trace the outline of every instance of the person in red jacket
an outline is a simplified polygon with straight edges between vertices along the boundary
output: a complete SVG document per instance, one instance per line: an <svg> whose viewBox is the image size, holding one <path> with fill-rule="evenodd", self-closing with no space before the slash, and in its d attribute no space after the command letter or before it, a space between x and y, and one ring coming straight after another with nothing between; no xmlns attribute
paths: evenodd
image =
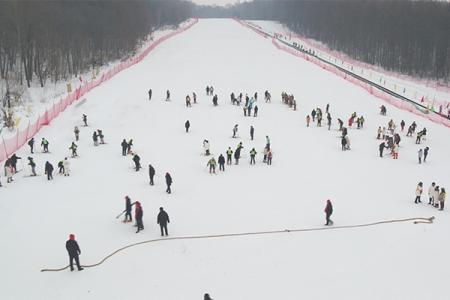
<svg viewBox="0 0 450 300"><path fill-rule="evenodd" d="M333 221L330 218L333 212L333 207L331 202L328 198L327 203L324 211L326 214L326 224L324 225L333 225Z"/></svg>
<svg viewBox="0 0 450 300"><path fill-rule="evenodd" d="M70 234L69 236L69 240L66 241L66 248L68 252L69 255L70 269L72 271L74 270L73 265L73 260L75 260L77 267L79 271L83 270L84 269L80 266L79 257L81 253L79 246L75 239L75 235L74 234Z"/></svg>
<svg viewBox="0 0 450 300"><path fill-rule="evenodd" d="M139 231L144 229L143 222L142 217L143 219L143 211L141 205L139 201L136 201L135 204L135 217L137 228L137 229L136 233L140 232Z"/></svg>

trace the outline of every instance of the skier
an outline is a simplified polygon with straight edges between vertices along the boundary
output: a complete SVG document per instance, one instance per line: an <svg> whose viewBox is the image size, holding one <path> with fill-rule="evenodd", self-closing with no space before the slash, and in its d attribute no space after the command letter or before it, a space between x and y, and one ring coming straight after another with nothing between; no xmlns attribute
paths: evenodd
<svg viewBox="0 0 450 300"><path fill-rule="evenodd" d="M416 205L418 203L421 203L421 198L420 200L423 190L423 183L421 182L419 182L417 187L416 188L416 193L415 191L416 196L415 201Z"/></svg>
<svg viewBox="0 0 450 300"><path fill-rule="evenodd" d="M315 122L316 112L316 111L314 108L311 113L312 118L313 122Z"/></svg>
<svg viewBox="0 0 450 300"><path fill-rule="evenodd" d="M218 159L219 169L221 171L225 171L224 164L225 166L225 159L223 155L221 153Z"/></svg>
<svg viewBox="0 0 450 300"><path fill-rule="evenodd" d="M383 104L380 108L380 114L385 116L387 111L385 106Z"/></svg>
<svg viewBox="0 0 450 300"><path fill-rule="evenodd" d="M307 127L309 127L311 118L310 117L308 114L306 118L306 123Z"/></svg>
<svg viewBox="0 0 450 300"><path fill-rule="evenodd" d="M161 232L161 236L164 236L164 232L167 237L168 235L168 233L167 224L170 223L169 217L167 213L164 211L163 207L160 207L160 212L158 213L157 220L157 224L159 224Z"/></svg>
<svg viewBox="0 0 450 300"><path fill-rule="evenodd" d="M331 124L332 119L330 114L328 112L327 118L327 122L328 130L330 130Z"/></svg>
<svg viewBox="0 0 450 300"><path fill-rule="evenodd" d="M73 264L74 259L77 266L78 270L78 271L82 271L84 269L80 266L79 257L80 253L81 255L81 251L78 244L75 239L75 235L74 234L70 234L69 236L69 240L66 241L66 250L68 251L69 257L70 270L72 271L74 270L73 265Z"/></svg>
<svg viewBox="0 0 450 300"><path fill-rule="evenodd" d="M197 102L197 96L195 92L193 92L193 101L195 105Z"/></svg>
<svg viewBox="0 0 450 300"><path fill-rule="evenodd" d="M173 181L172 180L171 175L167 172L166 171L165 178L167 187L166 192L166 193L171 194L171 185Z"/></svg>
<svg viewBox="0 0 450 300"><path fill-rule="evenodd" d="M80 131L76 125L74 129L74 130L76 141L80 140L79 139L79 135Z"/></svg>
<svg viewBox="0 0 450 300"><path fill-rule="evenodd" d="M207 292L205 295L204 293L204 300L213 300L209 295Z"/></svg>
<svg viewBox="0 0 450 300"><path fill-rule="evenodd" d="M238 146L234 153L235 163L237 165L238 165L240 156L240 152L243 147Z"/></svg>
<svg viewBox="0 0 450 300"><path fill-rule="evenodd" d="M53 178L52 174L54 169L51 163L47 161L45 165L45 174L47 175L47 179L49 180L53 180Z"/></svg>
<svg viewBox="0 0 450 300"><path fill-rule="evenodd" d="M423 163L422 162L423 150L421 149L420 148L418 152L418 156L419 164Z"/></svg>
<svg viewBox="0 0 450 300"><path fill-rule="evenodd" d="M254 138L254 127L252 126L250 126L250 135L252 141Z"/></svg>
<svg viewBox="0 0 450 300"><path fill-rule="evenodd" d="M218 104L218 98L217 94L215 95L214 96L212 101L214 106L217 106Z"/></svg>
<svg viewBox="0 0 450 300"><path fill-rule="evenodd" d="M34 142L34 138L31 138L28 142L28 144L30 148L31 154L35 153L33 152L34 144L35 140Z"/></svg>
<svg viewBox="0 0 450 300"><path fill-rule="evenodd" d="M134 203L132 204L130 199L129 196L125 196L126 204L125 213L125 217L123 222L132 222L132 206Z"/></svg>
<svg viewBox="0 0 450 300"><path fill-rule="evenodd" d="M105 144L104 140L104 136L102 132L102 130L98 129L97 128L98 136L100 139L100 144Z"/></svg>
<svg viewBox="0 0 450 300"><path fill-rule="evenodd" d="M210 88L210 95L213 95L214 93L214 88L212 85Z"/></svg>
<svg viewBox="0 0 450 300"><path fill-rule="evenodd" d="M215 174L216 161L214 157L213 157L208 161L207 166L209 166L209 172L210 174L213 173Z"/></svg>
<svg viewBox="0 0 450 300"><path fill-rule="evenodd" d="M384 140L381 144L380 142L379 149L379 153L380 157L383 157L383 152L385 148L388 148L385 144Z"/></svg>
<svg viewBox="0 0 450 300"><path fill-rule="evenodd" d="M206 88L206 94L209 95L210 91L210 89L208 85Z"/></svg>
<svg viewBox="0 0 450 300"><path fill-rule="evenodd" d="M149 99L150 101L152 97L152 89L149 89L148 93Z"/></svg>
<svg viewBox="0 0 450 300"><path fill-rule="evenodd" d="M125 156L127 155L128 142L127 144L126 139L123 139L122 144L121 142L122 151L122 155Z"/></svg>
<svg viewBox="0 0 450 300"><path fill-rule="evenodd" d="M227 156L227 164L230 165L232 164L232 156L233 152L231 148L232 147L229 147L226 152Z"/></svg>
<svg viewBox="0 0 450 300"><path fill-rule="evenodd" d="M69 150L73 151L72 152L72 158L78 156L77 153L77 146L73 141L71 145L69 148Z"/></svg>
<svg viewBox="0 0 450 300"><path fill-rule="evenodd" d="M191 107L192 106L191 103L191 99L189 95L187 95L186 98L185 103L186 101L186 107Z"/></svg>
<svg viewBox="0 0 450 300"><path fill-rule="evenodd" d="M210 147L209 142L208 140L204 140L203 142L203 146L205 153L206 156L209 156L210 154Z"/></svg>
<svg viewBox="0 0 450 300"><path fill-rule="evenodd" d="M133 139L130 139L127 144L127 154L131 154L131 148L133 145Z"/></svg>
<svg viewBox="0 0 450 300"><path fill-rule="evenodd" d="M141 205L139 201L136 201L135 204L135 217L137 228L136 234L137 233L142 230L144 230L143 219L143 210Z"/></svg>
<svg viewBox="0 0 450 300"><path fill-rule="evenodd" d="M434 200L434 193L435 189L436 185L435 187L435 182L432 182L432 183L428 190L429 201L428 204L430 204L434 206L435 201Z"/></svg>
<svg viewBox="0 0 450 300"><path fill-rule="evenodd" d="M446 198L446 193L444 188L441 188L441 192L439 194L438 198L440 206L439 210L442 211L444 208L444 206Z"/></svg>
<svg viewBox="0 0 450 300"><path fill-rule="evenodd" d="M326 226L331 225L333 225L333 221L330 218L333 212L333 207L331 202L328 198L327 203L324 211L326 214Z"/></svg>
<svg viewBox="0 0 450 300"><path fill-rule="evenodd" d="M87 115L83 114L82 120L83 120L85 128L87 125L88 127L87 120Z"/></svg>
<svg viewBox="0 0 450 300"><path fill-rule="evenodd" d="M164 101L170 101L170 92L168 89L166 92L166 100Z"/></svg>
<svg viewBox="0 0 450 300"><path fill-rule="evenodd" d="M188 119L185 123L185 128L187 134L188 132L190 127L190 123Z"/></svg>
<svg viewBox="0 0 450 300"><path fill-rule="evenodd" d="M256 148L252 148L252 150L250 152L250 158L251 156L250 164L255 164L255 157L257 153L255 149Z"/></svg>
<svg viewBox="0 0 450 300"><path fill-rule="evenodd" d="M265 97L266 103L269 102L271 102L271 95L270 94L266 89L265 93Z"/></svg>
<svg viewBox="0 0 450 300"><path fill-rule="evenodd" d="M424 156L423 158L423 162L427 162L426 161L428 155L429 149L428 145L427 147L425 147L423 152Z"/></svg>
<svg viewBox="0 0 450 300"><path fill-rule="evenodd" d="M14 171L11 165L10 159L7 159L5 163L5 174L7 178L7 183L11 183L13 180Z"/></svg>
<svg viewBox="0 0 450 300"><path fill-rule="evenodd" d="M12 167L13 173L17 173L17 160L22 158L20 157L19 157L15 154L13 154L10 158L10 166Z"/></svg>
<svg viewBox="0 0 450 300"><path fill-rule="evenodd" d="M405 121L403 119L400 124L401 128L402 133L404 130L405 125Z"/></svg>
<svg viewBox="0 0 450 300"><path fill-rule="evenodd" d="M37 175L35 170L36 164L33 159L32 157L28 157L29 162L28 164L31 168L31 176L37 176Z"/></svg>
<svg viewBox="0 0 450 300"><path fill-rule="evenodd" d="M64 172L64 176L70 176L70 163L67 157L66 157L63 162Z"/></svg>
<svg viewBox="0 0 450 300"><path fill-rule="evenodd" d="M254 117L257 117L258 110L258 106L256 105L255 104L254 111Z"/></svg>
<svg viewBox="0 0 450 300"><path fill-rule="evenodd" d="M236 134L238 130L238 124L235 124L233 128L233 134L232 138L236 138Z"/></svg>
<svg viewBox="0 0 450 300"><path fill-rule="evenodd" d="M339 131L342 131L343 127L343 123L344 124L342 120L339 118L338 117Z"/></svg>
<svg viewBox="0 0 450 300"><path fill-rule="evenodd" d="M267 164L270 165L272 164L272 160L273 154L271 149L269 149L267 155Z"/></svg>
<svg viewBox="0 0 450 300"><path fill-rule="evenodd" d="M268 135L266 135L266 148L270 149L270 139Z"/></svg>
<svg viewBox="0 0 450 300"><path fill-rule="evenodd" d="M134 161L135 165L135 170L138 171L139 171L141 167L140 162L140 157L136 154L135 153L132 159Z"/></svg>
<svg viewBox="0 0 450 300"><path fill-rule="evenodd" d="M64 163L63 161L59 161L58 164L59 171L58 174L64 174Z"/></svg>
<svg viewBox="0 0 450 300"><path fill-rule="evenodd" d="M93 138L94 146L98 146L98 135L96 131L94 131L92 138Z"/></svg>
<svg viewBox="0 0 450 300"><path fill-rule="evenodd" d="M329 113L329 109L330 105L329 102L326 106L326 113L328 114Z"/></svg>
<svg viewBox="0 0 450 300"><path fill-rule="evenodd" d="M154 185L154 182L155 170L151 164L149 164L149 173L150 181L150 185Z"/></svg>
<svg viewBox="0 0 450 300"><path fill-rule="evenodd" d="M44 153L48 153L49 152L48 145L49 147L49 142L44 138L42 138L41 143L42 148L43 146L43 151Z"/></svg>

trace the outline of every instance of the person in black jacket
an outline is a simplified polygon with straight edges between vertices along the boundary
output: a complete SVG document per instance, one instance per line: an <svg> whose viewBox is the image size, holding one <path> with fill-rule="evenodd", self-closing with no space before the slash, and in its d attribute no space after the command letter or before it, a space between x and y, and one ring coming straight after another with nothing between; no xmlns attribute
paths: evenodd
<svg viewBox="0 0 450 300"><path fill-rule="evenodd" d="M223 155L221 153L218 159L219 169L219 170L224 171L225 171L224 167L225 163L225 159Z"/></svg>
<svg viewBox="0 0 450 300"><path fill-rule="evenodd" d="M254 138L254 128L252 125L250 128L250 135L252 141Z"/></svg>
<svg viewBox="0 0 450 300"><path fill-rule="evenodd" d="M31 169L31 174L32 172L31 176L37 176L35 169L36 165L36 164L33 159L32 157L28 157L29 162L28 165L30 165Z"/></svg>
<svg viewBox="0 0 450 300"><path fill-rule="evenodd" d="M144 229L143 222L143 210L141 205L139 201L136 201L135 204L136 205L135 210L135 217L136 221L137 229L136 233L140 232L139 231Z"/></svg>
<svg viewBox="0 0 450 300"><path fill-rule="evenodd" d="M160 211L157 217L157 224L161 225L160 226L161 232L161 236L164 236L164 232L167 237L168 234L167 223L170 223L169 217L167 213L164 211L163 207L160 207Z"/></svg>
<svg viewBox="0 0 450 300"><path fill-rule="evenodd" d="M15 154L13 154L10 159L11 166L13 170L14 173L18 172L17 171L17 160L22 158L20 157L19 157Z"/></svg>
<svg viewBox="0 0 450 300"><path fill-rule="evenodd" d="M45 165L45 174L47 174L47 178L48 180L52 180L53 178L52 173L54 169L51 163L47 161Z"/></svg>
<svg viewBox="0 0 450 300"><path fill-rule="evenodd" d="M125 156L127 155L127 151L128 145L127 141L124 138L121 144L122 148L122 155Z"/></svg>
<svg viewBox="0 0 450 300"><path fill-rule="evenodd" d="M28 144L30 148L31 154L35 153L33 152L34 144L35 140L34 142L34 138L31 138L28 142Z"/></svg>
<svg viewBox="0 0 450 300"><path fill-rule="evenodd" d="M135 165L135 170L138 171L139 171L141 167L140 162L140 157L136 154L134 155L132 160L134 161Z"/></svg>
<svg viewBox="0 0 450 300"><path fill-rule="evenodd" d="M165 177L167 186L166 193L171 194L171 188L172 180L171 175L167 172L166 171Z"/></svg>
<svg viewBox="0 0 450 300"><path fill-rule="evenodd" d="M75 235L74 234L70 234L69 236L69 240L66 241L66 248L68 252L69 256L70 270L72 271L74 270L73 265L73 260L75 260L77 267L79 271L83 270L84 269L80 266L79 257L80 253L81 255L81 251L78 244L75 239Z"/></svg>
<svg viewBox="0 0 450 300"><path fill-rule="evenodd" d="M429 149L428 145L427 147L425 147L423 152L424 156L424 162L426 162L426 159L428 155Z"/></svg>
<svg viewBox="0 0 450 300"><path fill-rule="evenodd" d="M190 123L188 119L185 123L186 134L187 133L188 133L190 127Z"/></svg>
<svg viewBox="0 0 450 300"><path fill-rule="evenodd" d="M129 196L125 196L126 204L125 214L125 218L123 222L132 222L132 216L131 212L132 210L132 206L134 203L132 205L130 197Z"/></svg>
<svg viewBox="0 0 450 300"><path fill-rule="evenodd" d="M381 144L380 142L379 149L379 156L382 157L383 157L383 152L385 148L387 148L385 145L385 144L384 140Z"/></svg>
<svg viewBox="0 0 450 300"><path fill-rule="evenodd" d="M154 180L153 182L155 174L155 170L151 164L149 164L149 173L150 181L150 185L154 185Z"/></svg>
<svg viewBox="0 0 450 300"><path fill-rule="evenodd" d="M148 93L149 99L150 101L152 97L152 89L149 89Z"/></svg>
<svg viewBox="0 0 450 300"><path fill-rule="evenodd" d="M333 221L330 218L333 212L333 207L331 202L328 198L326 206L324 212L325 210L326 216L326 224L324 225L333 225Z"/></svg>

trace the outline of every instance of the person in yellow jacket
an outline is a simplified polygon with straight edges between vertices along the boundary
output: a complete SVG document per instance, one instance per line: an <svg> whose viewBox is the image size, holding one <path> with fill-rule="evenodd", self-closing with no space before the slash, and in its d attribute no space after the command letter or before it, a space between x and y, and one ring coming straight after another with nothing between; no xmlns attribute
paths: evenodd
<svg viewBox="0 0 450 300"><path fill-rule="evenodd" d="M209 166L209 173L215 173L213 174L217 173L215 171L216 163L217 165L215 158L213 157L208 161L207 166Z"/></svg>

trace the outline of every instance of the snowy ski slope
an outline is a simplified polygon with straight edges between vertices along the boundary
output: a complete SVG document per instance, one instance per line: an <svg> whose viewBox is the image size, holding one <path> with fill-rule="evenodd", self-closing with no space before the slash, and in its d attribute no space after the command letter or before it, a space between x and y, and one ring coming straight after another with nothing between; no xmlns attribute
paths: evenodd
<svg viewBox="0 0 450 300"><path fill-rule="evenodd" d="M425 203L413 204L416 184L422 180L426 191L432 181L450 189L449 157L450 143L448 129L389 106L385 118L377 113L382 102L365 91L307 62L276 49L272 43L232 20L207 19L161 45L141 63L121 73L87 95L88 101L78 107L72 106L38 135L49 139L51 154L42 154L40 147L34 156L41 177L32 178L22 177L30 171L26 168L16 175L12 184L6 184L2 173L0 193L1 279L0 299L148 299L165 300L202 299L204 293L221 300L256 299L448 299L447 280L450 276L448 261L450 243L448 210L438 211ZM71 232L75 234L81 248L81 264L92 264L124 245L160 237L155 218L161 205L170 215L169 233L171 237L242 232L323 227L325 202L329 197L333 201L335 226L404 218L437 216L434 224L397 223L364 228L197 240L173 240L134 247L115 255L100 266L83 270L40 273L39 269L65 267L69 261L64 244ZM378 126L386 126L391 117L398 125L403 118L408 125L415 120L419 130L426 126L428 131L426 144L431 149L427 164L417 163L418 146L403 133L398 160L378 157L378 142L375 138ZM207 158L202 155L202 139L209 139L214 157L243 141L243 157L239 165L226 166L226 172L211 176L206 169ZM73 128L80 125L83 112L87 114L90 127L80 127L79 158L71 159L72 175L68 177L55 175L54 182L48 182L43 174L43 165L47 159L56 167L57 162L70 154L68 148L74 139ZM143 204L145 230L136 235L134 227L115 218L124 208L124 195ZM365 129L349 129L352 151L341 152L336 118L347 120L353 111L366 118ZM243 117L242 108L230 104L230 92L252 94L258 91L259 117ZM324 108L328 102L333 119L332 129L305 126L305 117L315 107ZM135 173L130 156L122 157L120 145L123 138L134 139L134 149L141 157L144 170ZM272 167L261 163L266 133L270 136L274 154ZM280 102L282 90L295 95L299 110L293 111ZM91 137L95 129L103 129L107 144L94 148ZM214 107L205 92L206 85L213 85L219 97L219 107ZM174 181L171 196L165 193L164 173L170 171ZM156 186L148 185L147 166L150 162L156 168ZM184 97L196 91L199 103L186 109ZM250 167L248 153L253 146L258 151L257 164ZM29 147L23 147L18 153L25 167ZM239 124L239 139L231 139L233 124ZM265 89L272 93L272 104L262 100ZM255 141L250 141L249 125L255 126ZM184 121L191 121L191 133L184 133ZM164 101L166 89L171 91L172 102ZM153 88L153 99L148 101L147 90Z"/></svg>

